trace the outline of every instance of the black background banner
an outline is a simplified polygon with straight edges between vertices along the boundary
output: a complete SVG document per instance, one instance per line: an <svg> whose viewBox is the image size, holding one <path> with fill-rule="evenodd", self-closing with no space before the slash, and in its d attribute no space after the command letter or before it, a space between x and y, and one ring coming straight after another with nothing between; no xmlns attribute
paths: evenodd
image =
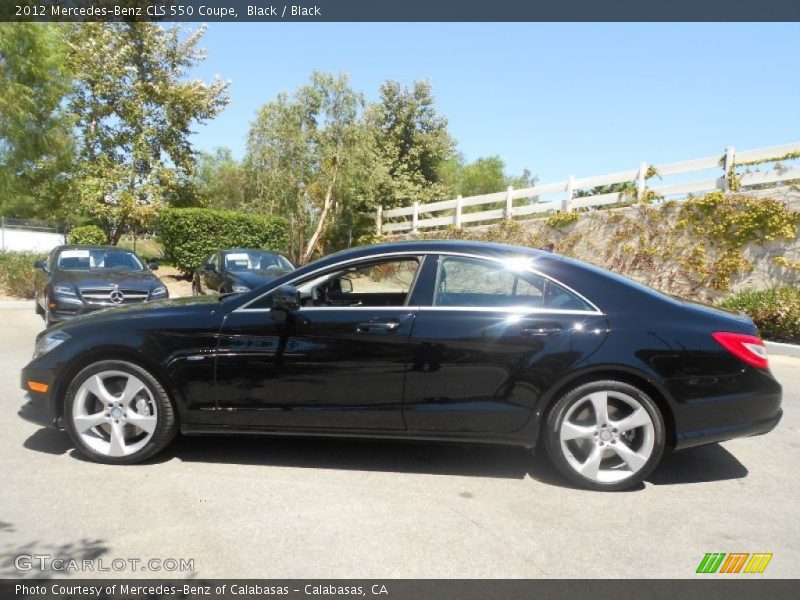
<svg viewBox="0 0 800 600"><path fill-rule="evenodd" d="M0 21L122 21L126 20L208 22L462 22L565 21L608 22L647 21L800 21L800 1L796 0L298 0L286 2L279 0L1 0Z"/></svg>
<svg viewBox="0 0 800 600"><path fill-rule="evenodd" d="M585 598L596 600L635 598L641 600L731 600L761 598L772 600L797 597L797 582L792 580L775 580L753 579L751 575L735 576L710 575L691 580L388 580L347 580L339 579L317 580L189 580L100 579L0 580L0 599L5 600L146 600L166 599L207 600L262 600L274 598L317 600L336 600L358 598L397 600L574 600Z"/></svg>

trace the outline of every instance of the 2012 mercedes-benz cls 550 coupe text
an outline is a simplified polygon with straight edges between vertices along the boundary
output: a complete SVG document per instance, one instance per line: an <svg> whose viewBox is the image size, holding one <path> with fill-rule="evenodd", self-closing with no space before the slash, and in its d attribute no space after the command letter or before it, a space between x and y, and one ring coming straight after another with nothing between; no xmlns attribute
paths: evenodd
<svg viewBox="0 0 800 600"><path fill-rule="evenodd" d="M152 271L157 268L156 262L146 266L133 252L111 246L64 245L54 248L46 259L35 263L35 307L37 314L42 314L47 326L89 312L112 307L168 298L168 289Z"/></svg>
<svg viewBox="0 0 800 600"><path fill-rule="evenodd" d="M171 300L151 305L137 305L79 317L44 331L37 339L34 359L22 371L21 383L30 398L19 414L50 427L66 429L80 452L99 462L123 464L141 462L164 448L176 434L254 433L499 442L534 448L540 439L557 467L576 484L595 489L621 489L642 480L655 467L666 447L678 449L771 431L781 418L781 388L769 370L765 350L750 319L668 297L637 283L583 263L545 252L510 246L453 241L417 241L356 248L321 259L244 294Z"/></svg>

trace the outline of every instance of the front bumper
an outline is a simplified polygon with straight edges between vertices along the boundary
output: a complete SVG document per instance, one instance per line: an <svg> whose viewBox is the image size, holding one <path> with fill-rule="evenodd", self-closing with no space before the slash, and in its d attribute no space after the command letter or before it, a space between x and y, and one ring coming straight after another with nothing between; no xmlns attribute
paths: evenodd
<svg viewBox="0 0 800 600"><path fill-rule="evenodd" d="M61 429L60 416L55 403L54 382L52 375L49 371L38 369L24 368L21 375L21 387L26 391L25 402L18 412L18 416L30 422L52 429ZM29 385L30 381L44 384L48 386L46 392L39 392L31 390Z"/></svg>

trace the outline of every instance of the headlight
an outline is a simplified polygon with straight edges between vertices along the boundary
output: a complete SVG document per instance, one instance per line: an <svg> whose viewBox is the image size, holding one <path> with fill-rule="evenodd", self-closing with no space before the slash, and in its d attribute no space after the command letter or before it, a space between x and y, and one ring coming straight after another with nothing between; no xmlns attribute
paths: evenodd
<svg viewBox="0 0 800 600"><path fill-rule="evenodd" d="M246 286L240 285L233 285L231 290L235 293L242 293L249 292L250 288Z"/></svg>
<svg viewBox="0 0 800 600"><path fill-rule="evenodd" d="M56 285L58 286L54 286L54 293L58 295L76 296L75 290L70 286L60 285Z"/></svg>
<svg viewBox="0 0 800 600"><path fill-rule="evenodd" d="M35 359L46 354L70 338L68 334L60 330L46 334L37 340L33 357Z"/></svg>
<svg viewBox="0 0 800 600"><path fill-rule="evenodd" d="M151 297L165 296L167 294L167 290L165 286L158 286L153 289L151 293Z"/></svg>

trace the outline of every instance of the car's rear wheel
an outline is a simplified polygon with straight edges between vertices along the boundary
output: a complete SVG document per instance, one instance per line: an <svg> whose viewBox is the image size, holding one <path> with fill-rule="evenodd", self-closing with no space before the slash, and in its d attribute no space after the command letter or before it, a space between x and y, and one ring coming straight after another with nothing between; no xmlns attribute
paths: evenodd
<svg viewBox="0 0 800 600"><path fill-rule="evenodd" d="M653 400L641 390L629 384L617 381L595 381L574 388L559 399L550 411L546 425L546 444L548 452L557 468L574 483L590 489L614 491L631 487L642 481L658 464L665 447L665 429L662 415Z"/></svg>
<svg viewBox="0 0 800 600"><path fill-rule="evenodd" d="M92 460L112 464L130 464L139 462L153 456L167 445L175 435L177 426L172 404L164 388L152 374L136 364L125 361L110 360L97 362L83 369L72 381L67 392L64 417L67 430L79 451Z"/></svg>

